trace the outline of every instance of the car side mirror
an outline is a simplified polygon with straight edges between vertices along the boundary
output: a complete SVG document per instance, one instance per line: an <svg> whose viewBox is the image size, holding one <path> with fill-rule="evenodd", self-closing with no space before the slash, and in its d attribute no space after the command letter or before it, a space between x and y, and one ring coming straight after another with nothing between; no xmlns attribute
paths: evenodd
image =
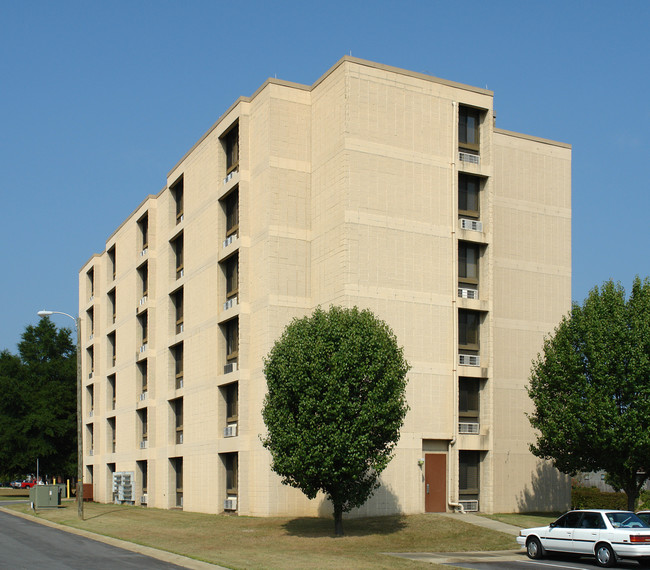
<svg viewBox="0 0 650 570"><path fill-rule="evenodd" d="M556 527L556 523L555 522L551 522L553 523L550 523L549 527L551 528L555 528Z"/></svg>

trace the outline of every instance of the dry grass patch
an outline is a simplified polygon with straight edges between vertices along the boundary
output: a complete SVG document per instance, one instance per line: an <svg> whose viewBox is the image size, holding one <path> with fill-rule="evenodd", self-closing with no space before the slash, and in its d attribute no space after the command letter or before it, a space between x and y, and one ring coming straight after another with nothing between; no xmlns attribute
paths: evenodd
<svg viewBox="0 0 650 570"><path fill-rule="evenodd" d="M344 537L334 538L333 519L307 518L261 518L214 515L93 503L86 505L86 520L82 522L76 518L76 504L68 503L65 508L39 511L36 516L67 525L161 549L236 569L379 568L432 568L433 565L387 556L385 552L443 552L473 550L501 550L518 548L513 537L450 518L431 515L393 516L344 520ZM15 506L16 511L29 512L27 506Z"/></svg>

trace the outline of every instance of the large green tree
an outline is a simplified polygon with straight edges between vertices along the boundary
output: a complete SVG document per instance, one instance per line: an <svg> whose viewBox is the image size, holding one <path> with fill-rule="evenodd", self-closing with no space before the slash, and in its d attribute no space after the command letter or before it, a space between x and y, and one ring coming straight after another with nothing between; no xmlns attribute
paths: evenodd
<svg viewBox="0 0 650 570"><path fill-rule="evenodd" d="M570 313L564 317L552 336L544 341L543 353L534 361L528 392L534 404L534 411L529 417L531 424L539 433L536 443L531 446L532 452L539 457L551 460L560 471L572 475L581 471L606 471L609 483L627 494L628 508L633 509L641 487L650 474L650 280L636 277L629 298L622 286L609 281L591 291L582 305L574 303Z"/></svg>
<svg viewBox="0 0 650 570"><path fill-rule="evenodd" d="M336 535L342 535L342 514L364 504L379 486L378 477L389 462L408 408L405 397L406 375L409 368L394 335L386 323L378 319L369 311L331 307L327 312L318 307L311 316L292 320L265 360L265 373L268 389L263 410L263 416L268 432L262 442L272 455L272 469L282 477L283 483L298 488L312 500L321 490L333 504Z"/></svg>
<svg viewBox="0 0 650 570"><path fill-rule="evenodd" d="M19 354L15 355L6 350L0 353L0 445L0 472L5 477L12 477L35 472L38 458L41 473L51 475L74 476L76 469L76 349L71 339L71 331L67 329L58 330L49 318L42 318L36 326L27 326L18 345Z"/></svg>

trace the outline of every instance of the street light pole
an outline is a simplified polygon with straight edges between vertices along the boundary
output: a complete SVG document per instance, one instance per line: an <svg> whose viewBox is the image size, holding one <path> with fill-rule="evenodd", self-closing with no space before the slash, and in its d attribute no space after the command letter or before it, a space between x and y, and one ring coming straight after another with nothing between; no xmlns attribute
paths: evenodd
<svg viewBox="0 0 650 570"><path fill-rule="evenodd" d="M77 337L77 457L78 466L77 475L77 488L76 495L79 519L84 521L83 490L83 448L82 431L83 427L82 408L82 382L81 359L81 342L80 317L76 318L69 314L63 312L55 311L41 310L36 314L41 317L57 314L64 315L74 320Z"/></svg>

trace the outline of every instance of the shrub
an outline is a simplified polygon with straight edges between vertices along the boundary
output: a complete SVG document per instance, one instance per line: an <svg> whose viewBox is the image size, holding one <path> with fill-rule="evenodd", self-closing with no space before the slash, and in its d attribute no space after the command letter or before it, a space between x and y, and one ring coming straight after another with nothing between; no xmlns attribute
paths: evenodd
<svg viewBox="0 0 650 570"><path fill-rule="evenodd" d="M571 499L572 508L577 509L592 509L596 508L607 509L614 509L627 510L627 497L624 493L618 492L605 492L601 491L596 487L590 487L572 486Z"/></svg>

